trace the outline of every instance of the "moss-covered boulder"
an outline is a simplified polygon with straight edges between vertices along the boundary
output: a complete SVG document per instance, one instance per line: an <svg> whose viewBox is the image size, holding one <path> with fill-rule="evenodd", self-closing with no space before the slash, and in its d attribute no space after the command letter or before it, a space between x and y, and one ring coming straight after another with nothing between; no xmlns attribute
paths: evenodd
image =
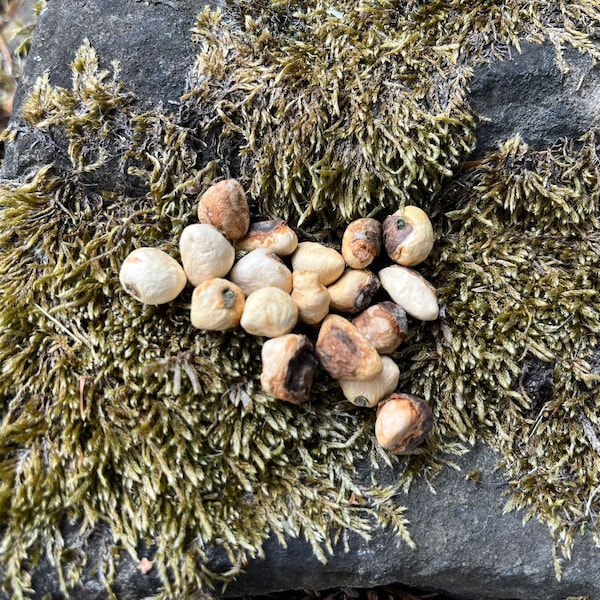
<svg viewBox="0 0 600 600"><path fill-rule="evenodd" d="M40 21L10 128L0 196L0 568L6 597L42 596L191 598L228 584L229 593L262 593L284 588L376 585L399 581L468 597L557 598L600 594L595 542L598 538L600 325L599 182L594 35L600 23L596 2L427 2L240 1L202 7L192 0L82 2L49 0ZM192 329L188 315L189 294L163 307L142 307L118 287L118 268L129 251L140 245L157 246L176 256L179 233L193 220L198 194L219 176L236 176L248 190L253 216L285 217L301 236L339 245L342 226L358 215L380 217L408 201L427 210L434 224L437 245L421 271L438 287L442 313L435 323L412 323L409 341L392 356L402 366L401 389L422 396L434 410L435 426L419 454L398 458L379 450L373 435L374 413L346 404L337 385L321 372L310 404L301 408L275 402L259 389L259 342L239 330L217 334ZM542 107L530 119L532 98Z"/></svg>

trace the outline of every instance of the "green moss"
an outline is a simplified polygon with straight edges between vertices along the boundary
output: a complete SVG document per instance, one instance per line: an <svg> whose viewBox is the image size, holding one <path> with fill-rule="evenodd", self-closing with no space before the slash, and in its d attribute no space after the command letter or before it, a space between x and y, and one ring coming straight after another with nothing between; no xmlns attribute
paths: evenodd
<svg viewBox="0 0 600 600"><path fill-rule="evenodd" d="M199 50L196 71L190 79L191 91L184 97L201 130L220 140L217 158L225 167L232 149L241 146L240 169L259 202L258 210L282 216L292 222L338 226L357 216L394 205L421 189L433 190L473 144L473 120L465 101L468 67L458 64L458 46L444 46L444 40L435 40L436 28L429 29L429 23L399 22L398 7L391 4L338 3L263 3L258 11L243 2L236 5L227 21L220 13L204 11L194 31Z"/></svg>
<svg viewBox="0 0 600 600"><path fill-rule="evenodd" d="M282 216L294 223L337 227L358 216L377 215L408 200L422 202L437 189L474 145L474 119L465 95L474 64L507 53L507 44L517 45L523 36L540 42L547 32L559 49L567 42L598 57L591 34L600 17L596 3L498 2L405 2L267 1L257 2L230 2L225 13L204 10L193 31L199 52L188 95L184 96L192 124L204 133L216 148L215 157L221 170L238 169L249 184L261 212Z"/></svg>
<svg viewBox="0 0 600 600"><path fill-rule="evenodd" d="M6 589L16 598L26 593L29 563L53 539L52 557L63 556L59 527L64 519L83 519L83 529L101 520L109 521L114 535L133 555L139 539L148 539L158 547L154 562L166 582L173 576L165 595L175 597L232 578L250 557L260 555L267 535L305 536L321 559L332 549L336 529L349 528L367 536L374 517L410 542L401 508L393 503L394 490L360 486L352 481L355 461L371 447L371 420L339 403L340 394L329 381L318 384L320 400L299 410L265 397L258 386L260 343L239 331L222 335L203 334L189 325L188 293L167 307L143 307L119 289L118 272L123 259L135 246L157 245L177 257L177 239L183 227L194 220L195 201L163 188L182 173L193 150L182 148L186 133L161 115L138 115L112 75L98 68L93 50L86 44L74 61L74 87L70 90L52 88L42 79L23 109L23 117L46 133L59 122L69 139L70 170L64 174L52 165L40 170L31 182L2 188L2 218L12 225L0 233L0 263L3 273L1 332L0 512L5 529L2 548L7 571ZM151 188L148 198L122 198L113 193L92 192L79 178L100 168L116 146ZM233 566L228 574L213 573L206 566L205 548L224 547ZM61 580L66 587L81 569L76 563ZM113 567L107 561L105 579L110 582ZM349 498L362 498L357 506Z"/></svg>
<svg viewBox="0 0 600 600"><path fill-rule="evenodd" d="M535 516L547 524L560 547L568 555L576 532L587 527L599 541L600 532L593 516L598 507L595 491L600 470L600 445L597 441L600 340L599 168L595 135L585 137L582 148L576 151L566 142L542 153L531 151L517 139L509 141L499 152L489 155L480 167L456 179L436 201L444 207L454 207L437 221L439 239L432 260L444 316L432 327L419 333L402 355L414 372L407 374L407 381L435 405L440 429L465 441L484 439L500 452L513 492L506 508L527 508L525 519ZM527 381L532 364L550 380L544 393Z"/></svg>
<svg viewBox="0 0 600 600"><path fill-rule="evenodd" d="M191 597L197 589L231 580L270 536L304 536L323 560L344 529L367 535L377 521L411 543L398 494L423 472L438 473L452 453L464 452L476 439L485 439L502 453L513 491L508 507L524 507L547 524L567 555L575 532L583 527L598 535L593 517L600 501L595 485L600 471L597 431L599 311L598 172L595 137L590 133L579 150L566 144L535 154L514 139L472 171L450 178L473 144L473 120L465 95L472 66L526 36L539 40L547 30L557 44L568 42L595 55L590 34L600 19L594 3L475 2L236 3L227 15L204 11L194 33L199 55L184 102L185 124L158 112L139 114L134 99L119 82L118 69L102 70L89 43L81 47L73 63L73 88L60 90L41 79L22 109L23 125L36 129L38 143L54 144L54 135L68 139L67 152L24 183L5 184L1 189L0 271L4 274L0 297L0 507L5 588L15 599L27 594L29 567L45 552L58 564L64 589L75 584L86 558L61 539L60 524L75 518L86 532L98 521L109 521L116 541L135 556L138 540L157 545L154 563L167 585L163 597ZM195 330L189 325L187 296L165 307L142 307L120 289L117 274L127 252L141 245L159 246L177 258L178 233L194 219L195 193L217 174L240 175L251 188L253 214L284 216L313 236L359 215L380 214L410 198L431 212L438 238L434 255L422 269L439 288L443 317L434 324L413 325L411 342L395 356L406 364L401 388L426 397L438 418L423 453L410 459L393 458L378 450L372 439L373 414L343 404L338 387L320 373L311 405L293 408L262 395L258 379L260 343L238 330L220 336ZM374 465L392 463L403 476L393 488L352 480L356 464L369 456ZM547 365L551 391L541 400L528 394L527 369L533 359ZM127 198L101 174L127 172L143 192ZM205 549L223 547L232 563L229 573L210 572ZM114 575L114 559L107 558L100 575L109 587ZM216 149L209 157L196 142L199 137Z"/></svg>

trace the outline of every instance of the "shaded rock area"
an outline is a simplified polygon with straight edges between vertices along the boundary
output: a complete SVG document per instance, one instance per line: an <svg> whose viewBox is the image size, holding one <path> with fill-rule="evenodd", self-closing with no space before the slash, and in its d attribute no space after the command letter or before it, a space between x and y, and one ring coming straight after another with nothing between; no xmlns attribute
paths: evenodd
<svg viewBox="0 0 600 600"><path fill-rule="evenodd" d="M350 553L339 552L327 565L319 565L301 541L292 541L286 550L275 544L268 545L266 560L249 565L247 574L239 578L227 592L227 596L257 594L286 589L293 580L297 588L318 589L344 585L358 587L383 585L387 582L397 581L419 589L436 591L461 600L506 599L510 598L559 600L571 595L597 597L600 592L600 582L593 566L598 551L586 539L580 540L573 552L574 560L565 563L562 582L556 581L552 564L552 548L546 527L536 522L522 523L522 515L515 513L503 514L505 484L501 471L495 469L497 457L488 447L482 446L457 461L460 470L447 469L432 482L434 494L425 481L419 481L401 501L407 506L411 534L417 546L415 551L378 532L370 543L352 538ZM466 478L468 473L480 475L478 482Z"/></svg>
<svg viewBox="0 0 600 600"><path fill-rule="evenodd" d="M177 111L180 97L184 89L186 75L194 60L189 32L199 9L197 3L191 0L172 2L146 2L111 0L106 1L58 2L52 0L40 15L26 69L16 93L14 117L18 121L18 108L39 76L48 73L51 85L70 88L72 74L70 66L75 52L87 39L104 60L103 66L110 69L112 60L119 61L119 77L126 85L127 91L133 93L141 104L141 109L160 108L168 113ZM10 179L22 176L38 165L55 161L59 169L63 161L69 162L64 147L38 143L38 138L24 128L14 144L8 145L2 168L3 176ZM90 176L90 183L104 188L122 189L123 193L141 194L138 180L115 170L115 160Z"/></svg>
<svg viewBox="0 0 600 600"><path fill-rule="evenodd" d="M556 48L550 42L542 45L524 41L520 53L513 49L504 61L495 61L478 67L470 84L470 101L478 117L476 155L481 155L487 151L496 148L510 137L519 134L523 141L534 148L543 149L550 147L558 138L569 138L576 140L594 124L600 120L600 106L592 99L600 97L600 72L593 62L573 49L565 49L563 53L564 67L569 70L563 72L558 64Z"/></svg>
<svg viewBox="0 0 600 600"><path fill-rule="evenodd" d="M600 598L600 573L597 567L598 550L589 537L576 540L572 560L564 561L561 581L555 577L551 539L545 526L533 521L523 524L522 513L503 514L507 485L496 465L498 458L490 449L482 445L456 461L459 470L448 468L431 483L421 479L400 502L406 505L411 534L417 546L414 551L384 532L376 532L370 542L351 536L348 554L340 549L325 566L317 561L306 542L291 539L285 549L274 540L266 545L266 559L250 562L245 573L224 593L227 597L262 594L289 589L322 589L340 586L369 587L397 582L467 600L519 598L557 600L572 595ZM200 5L194 0L125 1L121 0L50 0L39 22L24 79L17 95L14 123L18 132L20 105L38 76L47 71L53 84L64 86L70 85L69 63L77 49L87 37L103 61L120 60L122 81L147 108L159 106L176 113L187 70L194 60L188 34ZM564 76L557 65L554 45L523 44L521 55L515 51L506 60L477 68L470 87L472 104L480 119L475 159L517 133L534 147L546 148L560 137L579 138L599 118L600 74L588 59L571 50L564 54L571 71ZM65 525L65 539L85 552L89 560L72 599L99 599L108 597L98 576L103 555L117 546L107 525L99 526L95 535L75 543L78 535L77 526ZM1 172L5 179L19 179L33 169L66 154L59 141L51 154L46 145L36 143L34 135L23 130L8 147ZM141 549L137 558L124 553L118 564L115 592L120 599L140 600L159 590L161 582L154 569L140 568L142 559L152 560L152 549ZM60 598L59 583L53 566L43 561L31 574L36 598ZM548 365L532 363L524 383L529 395L543 404L549 392ZM102 174L125 192L139 193L138 182L105 170ZM394 472L385 472L384 478L395 479Z"/></svg>

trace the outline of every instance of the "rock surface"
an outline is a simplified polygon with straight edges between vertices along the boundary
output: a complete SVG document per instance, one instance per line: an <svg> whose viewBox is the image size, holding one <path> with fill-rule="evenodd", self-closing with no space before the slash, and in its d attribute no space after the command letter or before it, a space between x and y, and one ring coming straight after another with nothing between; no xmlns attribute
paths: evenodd
<svg viewBox="0 0 600 600"><path fill-rule="evenodd" d="M118 60L120 67L119 77L140 100L143 108L160 107L167 112L176 112L184 87L185 77L194 60L189 31L199 10L198 3L191 0L161 0L150 2L111 0L96 1L92 0L58 2L51 0L39 18L26 68L16 94L14 103L16 115L25 96L41 75L47 72L52 85L70 88L72 75L70 67L75 52L87 39L102 58L104 67L109 69L111 60ZM8 145L2 168L2 175L8 179L19 177L35 166L57 160L54 150L43 144L36 144L36 138L29 132L23 129L16 142ZM136 181L113 172L108 179L124 177L124 191L137 192Z"/></svg>
<svg viewBox="0 0 600 600"><path fill-rule="evenodd" d="M352 537L350 553L337 552L327 565L319 564L304 541L292 540L284 550L276 542L268 543L266 559L248 564L247 572L227 590L227 596L261 594L288 589L321 589L338 586L364 587L398 582L416 587L435 590L463 600L517 598L557 600L570 595L600 597L600 573L597 567L598 550L589 537L577 540L572 561L565 561L562 581L555 578L550 537L546 527L534 521L523 525L521 513L503 514L506 486L502 472L495 469L497 458L489 448L481 446L457 461L461 470L446 469L433 483L435 495L425 481L419 481L408 496L399 499L405 504L416 551L378 531L370 543ZM199 6L195 0L128 1L118 0L51 0L39 21L27 69L16 100L16 127L19 105L38 76L48 70L52 84L69 86L69 64L76 50L87 37L103 61L120 60L122 81L148 107L175 108L184 87L185 73L194 60L188 34ZM471 84L471 101L480 118L476 157L518 132L525 141L537 147L546 147L559 137L577 138L599 119L600 74L590 61L574 52L565 53L572 70L563 77L555 62L554 46L523 44L523 54L513 53L509 59L478 68ZM95 567L114 542L107 527L100 526L95 535L80 543L90 557L79 587L73 592L72 599L106 598ZM154 569L143 575L138 562L126 554L118 564L116 593L120 599L141 599L158 590L160 583ZM4 178L15 180L50 158L39 152L28 133L22 133L8 146L2 173ZM43 563L32 573L36 597L60 597L57 578L51 565ZM478 484L465 479L465 475L477 469L482 472ZM75 539L76 529L65 526L66 539Z"/></svg>
<svg viewBox="0 0 600 600"><path fill-rule="evenodd" d="M569 71L563 74L558 64L556 50L550 42L542 45L523 41L520 54L513 49L506 60L494 62L478 67L470 84L470 101L479 118L477 130L477 146L475 154L479 156L517 134L528 144L534 148L544 149L550 147L558 138L568 138L576 140L600 120L600 105L592 99L600 97L600 70L591 61L573 49L564 49L564 59Z"/></svg>
<svg viewBox="0 0 600 600"><path fill-rule="evenodd" d="M497 456L487 447L481 446L457 461L461 471L447 469L432 482L436 494L432 494L427 482L420 480L401 501L406 505L411 534L417 546L415 551L377 531L369 544L353 538L349 554L340 552L325 566L320 564L301 541L292 541L286 550L275 544L269 544L266 560L250 564L247 573L228 590L228 595L264 594L268 591L287 589L292 581L297 589L323 589L336 586L358 587L383 585L395 581L420 589L436 591L461 600L480 600L497 599L558 600L573 595L597 598L600 594L600 580L594 565L599 552L588 539L579 540L571 561L565 562L562 580L556 581L552 564L552 550L547 528L536 522L522 523L522 515L515 512L503 514L505 483L502 472L496 469ZM466 479L466 473L481 470L481 477L477 483Z"/></svg>

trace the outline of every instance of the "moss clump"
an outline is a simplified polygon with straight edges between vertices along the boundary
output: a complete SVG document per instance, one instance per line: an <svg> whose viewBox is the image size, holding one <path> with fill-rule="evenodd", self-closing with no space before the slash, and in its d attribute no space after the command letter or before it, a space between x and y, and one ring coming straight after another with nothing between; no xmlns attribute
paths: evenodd
<svg viewBox="0 0 600 600"><path fill-rule="evenodd" d="M473 144L473 120L464 95L471 66L525 35L541 38L545 31L594 54L588 34L600 20L593 3L392 2L235 3L227 17L208 11L201 14L194 34L200 54L179 121L157 112L141 115L114 71L103 71L90 45L81 47L73 64L73 89L55 89L42 79L22 109L23 126L35 128L37 142L67 149L29 181L1 187L0 271L4 274L0 297L0 507L5 590L15 598L26 596L30 566L45 551L56 561L65 591L76 583L86 560L59 535L63 519L76 519L85 533L98 521L109 521L115 538L134 556L139 539L157 547L153 560L166 585L163 597L181 598L235 576L249 557L260 556L267 536L305 536L322 559L344 528L367 535L375 517L410 543L402 511L393 496L424 469L440 469L442 452L460 452L480 436L502 451L513 482L512 506L525 506L548 524L567 552L575 526L597 527L590 517L600 501L593 485L599 471L596 434L598 350L598 179L595 138L590 134L579 151L564 145L536 155L515 141L457 180L445 180ZM390 458L373 449L373 415L346 405L333 382L319 376L313 403L300 409L269 400L258 389L258 342L238 331L216 336L190 328L185 298L166 307L142 307L118 288L118 267L131 249L141 245L161 247L177 258L178 233L194 218L196 188L221 174L242 175L252 184L253 211L302 223L315 235L354 216L395 208L409 196L432 214L440 242L426 269L439 289L446 315L436 324L413 328L412 342L395 357L409 365L401 387L428 398L439 418L424 453L412 460ZM356 463L370 454L399 466L403 476L394 489L352 480ZM552 384L541 405L526 392L529 356L547 365ZM210 547L224 547L232 566L228 573L212 572L206 554ZM141 194L126 196L106 175L127 172ZM115 560L107 555L100 577L110 586ZM194 142L198 135L215 151L209 155Z"/></svg>
<svg viewBox="0 0 600 600"><path fill-rule="evenodd" d="M434 327L416 336L403 355L412 368L406 380L437 407L439 429L466 441L485 439L504 456L502 463L510 479L512 494L506 508L527 508L526 519L535 516L549 525L553 536L567 556L577 530L589 528L599 541L600 530L593 516L600 506L595 492L600 471L599 414L600 349L600 239L598 235L600 180L596 136L590 133L583 141L583 148L576 150L566 141L545 152L534 152L514 138L499 151L488 156L479 167L455 180L437 200L438 205L452 209L438 220L439 242L434 250L434 280L438 287L444 315ZM528 380L532 369L547 379L537 386Z"/></svg>
<svg viewBox="0 0 600 600"><path fill-rule="evenodd" d="M597 377L597 240L594 233L598 209L595 140L590 135L581 151L560 145L539 156L513 141L476 170L450 184L446 177L473 145L473 122L465 91L474 64L503 56L522 39L553 42L561 69L568 70L561 51L566 44L599 58L594 39L600 19L600 12L595 2L470 2L292 2L230 3L224 13L206 10L199 18L193 35L200 51L186 100L190 124L214 139L219 169L231 168L233 148L243 148L237 167L250 183L259 211L317 228L337 227L355 216L380 215L410 199L435 214L439 241L430 272L446 305L446 318L432 328L424 328L402 354L410 365L403 385L424 394L438 409L437 440L455 437L469 444L481 436L502 452L516 489L510 506L527 506L549 525L567 555L575 525L592 519L596 470L596 442L574 451L573 441L597 421L593 408ZM552 367L552 388L546 401L537 406L524 387L528 366L534 358ZM578 474L562 487L555 482L567 480L561 470L575 451L583 460L569 463ZM550 409L553 442L537 437ZM581 410L576 421L563 419L575 405ZM537 426L530 439L523 439L530 418ZM535 457L536 467L520 454L524 447ZM567 496L570 509L560 512Z"/></svg>
<svg viewBox="0 0 600 600"><path fill-rule="evenodd" d="M299 410L267 398L259 390L260 348L258 341L237 331L219 336L192 329L185 298L166 307L143 307L121 290L117 278L122 261L135 246L159 246L177 258L177 240L183 227L194 220L195 200L163 191L169 182L180 179L193 151L184 147L185 132L161 115L138 115L113 74L99 69L94 51L87 45L81 48L73 65L73 89L55 89L42 79L23 109L22 117L47 137L58 123L68 140L68 171L52 164L40 170L31 182L2 186L1 219L10 225L0 233L0 267L4 275L0 300L0 399L0 512L3 530L2 561L6 568L5 590L16 599L27 593L29 567L47 548L60 569L62 556L79 554L65 547L59 528L66 518L80 521L83 532L99 521L110 522L113 534L134 557L140 539L157 546L153 561L166 584L165 597L180 598L206 586L230 580L250 557L260 556L267 536L305 536L321 559L334 545L335 531L348 528L368 537L374 518L410 542L401 508L393 503L394 490L353 483L354 462L371 447L370 419L338 402L322 400L341 396L331 383L320 382L315 403ZM113 191L91 191L86 176L102 169L116 148L132 172L149 184L150 196L124 199ZM206 548L224 547L231 563L231 571L217 574L209 569ZM60 571L64 590L75 584L85 562L83 557ZM115 558L107 555L102 577L111 582Z"/></svg>
<svg viewBox="0 0 600 600"><path fill-rule="evenodd" d="M190 92L184 97L191 114L191 124L219 141L217 159L228 165L232 148L241 148L239 171L251 184L251 193L260 200L259 209L268 214L276 214L292 222L336 226L384 206L393 206L419 189L434 190L473 144L473 121L464 97L469 69L458 63L458 48L435 39L438 29L410 18L410 12L389 3L258 3L258 9L243 1L233 6L227 20L222 13L206 11L199 18L194 32L199 52L195 73L189 78Z"/></svg>
<svg viewBox="0 0 600 600"><path fill-rule="evenodd" d="M230 2L225 13L204 10L193 31L199 54L185 100L190 125L199 129L214 145L221 169L239 168L263 212L284 217L292 222L335 228L356 217L383 211L406 201L424 201L446 179L474 145L474 120L466 96L473 65L505 52L507 43L517 45L523 36L540 41L548 30L558 47L568 42L598 57L591 35L600 18L596 2L563 3L471 0L467 2L407 2L265 1L257 2Z"/></svg>

